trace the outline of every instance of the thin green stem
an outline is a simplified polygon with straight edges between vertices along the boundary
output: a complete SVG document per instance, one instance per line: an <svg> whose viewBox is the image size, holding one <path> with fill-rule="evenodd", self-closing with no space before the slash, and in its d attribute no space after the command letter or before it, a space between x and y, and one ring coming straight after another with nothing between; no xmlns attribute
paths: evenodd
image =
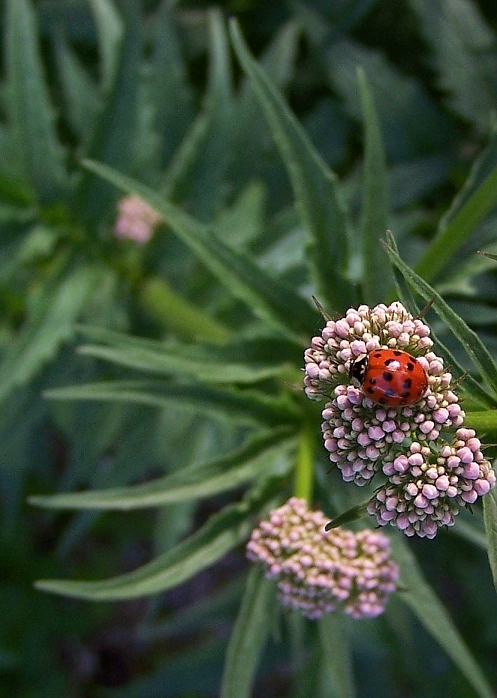
<svg viewBox="0 0 497 698"><path fill-rule="evenodd" d="M296 497L303 499L309 504L311 504L312 494L315 441L313 432L308 425L304 425L300 437L295 475L294 492Z"/></svg>

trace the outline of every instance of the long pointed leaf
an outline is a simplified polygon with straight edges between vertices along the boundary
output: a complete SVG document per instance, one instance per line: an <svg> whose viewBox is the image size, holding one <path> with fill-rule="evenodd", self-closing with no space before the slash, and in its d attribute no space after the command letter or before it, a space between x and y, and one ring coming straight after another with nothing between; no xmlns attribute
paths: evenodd
<svg viewBox="0 0 497 698"><path fill-rule="evenodd" d="M273 180L281 170L283 175L283 165L275 162L267 154L272 151L271 135L267 122L256 97L252 82L246 75L240 87L236 108L236 141L237 155L230 164L230 176L236 187L246 186L247 181L259 180L266 182ZM291 81L299 43L301 28L294 20L284 24L260 56L259 61L277 89L284 90Z"/></svg>
<svg viewBox="0 0 497 698"><path fill-rule="evenodd" d="M224 19L218 7L208 12L210 41L208 86L203 109L179 149L167 178L166 185L167 198L176 201L189 200L191 212L201 221L209 221L216 210L220 208L226 191L225 183L226 173L231 155L231 144L236 124L233 114L234 104L229 51Z"/></svg>
<svg viewBox="0 0 497 698"><path fill-rule="evenodd" d="M497 492L495 488L483 498L483 507L485 527L488 543L488 555L493 578L494 586L497 592Z"/></svg>
<svg viewBox="0 0 497 698"><path fill-rule="evenodd" d="M85 151L87 157L96 157L112 166L128 172L135 158L134 150L137 133L137 111L141 62L143 45L142 26L140 19L140 4L132 0L122 0L120 7L125 28L122 43L119 38L120 20L114 16L112 4L105 0L92 0L103 14L102 29L111 33L113 42L111 47L113 54L106 57L108 75L105 80L112 78L109 90L105 94L104 106L95 123L95 129ZM90 172L84 172L78 186L75 205L79 216L83 218L89 230L97 233L102 220L115 204L116 192L111 186L103 183Z"/></svg>
<svg viewBox="0 0 497 698"><path fill-rule="evenodd" d="M184 541L149 563L129 573L102 581L42 580L36 582L36 587L41 590L75 598L97 600L111 600L126 599L155 594L178 585L203 569L211 565L247 538L253 526L253 516L257 514L258 509L252 509L243 502L224 508L219 514L213 515L204 526Z"/></svg>
<svg viewBox="0 0 497 698"><path fill-rule="evenodd" d="M119 62L119 54L125 30L124 23L111 0L89 0L90 6L92 10L98 32L100 57L101 79L101 89L103 93L107 93L111 88L114 83L118 68Z"/></svg>
<svg viewBox="0 0 497 698"><path fill-rule="evenodd" d="M256 478L271 465L272 460L294 443L289 438L292 430L281 428L249 439L242 447L215 460L204 463L195 463L163 477L150 482L129 487L76 493L63 493L50 496L35 496L30 498L30 504L50 508L124 510L151 507L208 496L235 488Z"/></svg>
<svg viewBox="0 0 497 698"><path fill-rule="evenodd" d="M82 143L85 144L92 130L99 105L96 87L85 68L75 53L68 44L64 35L61 30L53 31L53 40L55 56L64 93L63 98L67 119Z"/></svg>
<svg viewBox="0 0 497 698"><path fill-rule="evenodd" d="M497 204L497 167L495 167L469 199L465 202L449 220L444 219L444 225L427 249L423 257L415 267L418 274L429 281L437 277L450 260L454 254ZM471 186L471 181L465 186ZM455 205L460 200L456 199Z"/></svg>
<svg viewBox="0 0 497 698"><path fill-rule="evenodd" d="M159 135L161 146L158 156L159 164L164 165L169 162L172 154L179 145L188 126L194 119L193 102L193 90L188 79L187 66L180 42L179 33L174 21L174 12L170 3L163 0L155 20L156 31L153 40L149 96L152 113L153 129Z"/></svg>
<svg viewBox="0 0 497 698"><path fill-rule="evenodd" d="M363 287L366 301L371 305L381 301L392 287L393 280L384 250L379 242L388 227L388 176L386 168L385 155L380 125L372 94L364 70L358 70L357 75L362 106L365 135L364 190L362 205L363 271Z"/></svg>
<svg viewBox="0 0 497 698"><path fill-rule="evenodd" d="M230 28L233 45L243 68L252 82L253 89L265 114L276 144L286 165L294 193L296 205L311 241L311 254L319 293L330 307L341 308L351 303L354 294L347 276L349 259L346 210L342 201L336 176L327 166L316 151L311 141L263 70L251 56L236 23L232 22Z"/></svg>
<svg viewBox="0 0 497 698"><path fill-rule="evenodd" d="M152 372L164 375L179 375L204 382L221 384L234 383L251 383L275 376L282 371L282 367L264 367L258 368L243 364L226 364L205 360L182 357L180 351L135 349L131 350L89 345L81 347L79 353L88 356L105 360L117 364L142 371Z"/></svg>
<svg viewBox="0 0 497 698"><path fill-rule="evenodd" d="M6 24L6 76L8 87L7 113L12 135L14 139L16 155L21 164L20 168L27 181L35 188L43 202L53 202L60 193L66 179L62 148L56 134L54 114L45 82L38 42L34 11L29 0L7 0L4 8Z"/></svg>
<svg viewBox="0 0 497 698"><path fill-rule="evenodd" d="M331 695L335 698L354 698L355 691L352 668L352 659L350 647L344 626L344 618L336 613L329 613L319 618L318 625L322 659L327 674L331 680Z"/></svg>
<svg viewBox="0 0 497 698"><path fill-rule="evenodd" d="M384 246L392 263L399 269L413 289L422 297L428 301L434 300L431 307L445 323L461 344L471 359L474 365L479 372L489 392L493 397L497 399L497 368L491 355L477 335L448 305L432 287L406 264L388 244Z"/></svg>
<svg viewBox="0 0 497 698"><path fill-rule="evenodd" d="M258 392L245 390L218 389L201 385L181 384L158 380L150 381L113 381L60 388L46 391L45 396L52 399L75 400L97 400L126 402L161 407L177 403L186 408L197 412L230 419L244 423L273 425L298 421L300 413L297 407L287 397L271 397Z"/></svg>
<svg viewBox="0 0 497 698"><path fill-rule="evenodd" d="M471 396L475 400L479 402L486 407L494 408L496 404L496 399L491 397L485 389L481 386L480 381L468 374L445 344L441 342L437 336L432 332L431 336L437 346L450 366L451 371L457 379L464 377L463 387ZM420 309L416 303L410 287L399 269L394 268L395 285L397 290L397 295L406 308L409 308L413 314L419 313ZM395 239L390 231L386 231L386 237L389 244L394 253L398 255L398 250ZM481 412L476 415L476 419L481 419L485 413Z"/></svg>
<svg viewBox="0 0 497 698"><path fill-rule="evenodd" d="M62 342L70 338L75 331L75 323L89 296L97 285L102 272L98 268L85 266L68 273L66 277L58 281L54 288L47 292L37 316L28 319L16 338L10 345L0 365L0 400L4 399L12 389L28 382L55 353Z"/></svg>
<svg viewBox="0 0 497 698"><path fill-rule="evenodd" d="M494 694L478 665L458 632L445 608L425 580L405 540L396 535L392 539L393 555L401 569L401 584L407 588L407 592L402 592L399 598L410 607L425 627L456 664L481 698L492 698Z"/></svg>
<svg viewBox="0 0 497 698"><path fill-rule="evenodd" d="M267 638L270 625L269 620L275 609L274 597L275 593L275 585L264 577L263 571L255 566L248 575L246 587L242 602L228 646L220 694L221 698L250 698L252 685L254 680L258 662Z"/></svg>
<svg viewBox="0 0 497 698"><path fill-rule="evenodd" d="M441 93L445 95L450 109L461 116L464 121L470 121L480 133L487 134L489 117L495 106L495 85L494 81L495 67L494 45L495 35L479 9L479 5L469 0L435 0L428 2L421 0L410 0L410 5L419 18L420 28L429 47L432 67L438 82Z"/></svg>
<svg viewBox="0 0 497 698"><path fill-rule="evenodd" d="M81 332L102 343L98 345L84 345L79 348L79 353L108 361L137 370L165 375L180 376L206 383L226 384L231 383L243 384L252 383L288 372L288 365L260 365L248 362L231 362L220 353L210 356L210 346L184 345L177 343L162 344L158 342L111 331L98 327L82 327Z"/></svg>
<svg viewBox="0 0 497 698"><path fill-rule="evenodd" d="M315 317L309 304L291 289L269 275L247 255L236 251L224 243L208 228L145 186L99 163L84 161L86 167L123 190L137 194L154 208L174 232L229 290L235 296L241 300L272 325L293 339L311 336L315 329Z"/></svg>

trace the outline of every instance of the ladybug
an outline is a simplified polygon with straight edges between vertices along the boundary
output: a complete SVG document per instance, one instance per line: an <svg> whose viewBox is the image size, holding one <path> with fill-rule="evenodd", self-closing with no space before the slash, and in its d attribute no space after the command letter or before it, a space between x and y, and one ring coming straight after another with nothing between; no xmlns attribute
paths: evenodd
<svg viewBox="0 0 497 698"><path fill-rule="evenodd" d="M378 404L395 407L413 404L421 399L428 386L428 378L425 370L419 361L408 353L397 349L379 349L371 352L366 356L356 359L352 364L350 370L350 377L356 379L360 384L365 395Z"/></svg>

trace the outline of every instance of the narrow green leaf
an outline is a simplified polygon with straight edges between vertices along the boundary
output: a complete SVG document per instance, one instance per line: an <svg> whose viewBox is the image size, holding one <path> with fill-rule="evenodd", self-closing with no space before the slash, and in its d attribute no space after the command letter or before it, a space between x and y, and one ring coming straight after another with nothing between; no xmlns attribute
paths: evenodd
<svg viewBox="0 0 497 698"><path fill-rule="evenodd" d="M59 28L53 32L54 53L63 89L64 112L71 127L77 135L82 143L86 144L94 124L95 118L99 109L99 104L96 87L85 68L75 53L68 44L65 37Z"/></svg>
<svg viewBox="0 0 497 698"><path fill-rule="evenodd" d="M247 538L253 526L253 517L258 510L251 510L247 503L243 502L235 505L227 506L219 513L211 517L204 526L188 538L154 560L129 573L101 581L41 580L34 585L40 590L81 599L102 600L128 599L160 593L178 585L214 563Z"/></svg>
<svg viewBox="0 0 497 698"><path fill-rule="evenodd" d="M485 550L486 551L488 547L487 543L487 539L484 532L476 525L473 524L468 521L461 518L460 514L457 523L451 530L454 534ZM486 496L483 501L485 505Z"/></svg>
<svg viewBox="0 0 497 698"><path fill-rule="evenodd" d="M173 153L179 145L187 128L194 118L193 90L189 81L186 61L180 43L179 30L175 25L173 8L167 0L163 0L154 21L155 29L153 40L153 49L150 64L149 88L147 96L152 115L151 119L153 132L160 138L160 146L158 156L158 165L162 166L168 163Z"/></svg>
<svg viewBox="0 0 497 698"><path fill-rule="evenodd" d="M427 3L422 0L410 0L410 4L419 17L421 30L430 49L434 74L438 81L441 93L447 96L447 102L452 110L475 125L481 133L486 133L495 101L495 86L494 82L495 64L494 45L495 37L493 31L487 24L476 3L465 0L438 0Z"/></svg>
<svg viewBox="0 0 497 698"><path fill-rule="evenodd" d="M209 345L170 343L164 344L154 341L107 330L101 327L81 326L79 331L101 345L85 345L79 348L80 353L111 361L128 367L165 375L182 376L202 382L223 384L232 383L251 383L278 375L289 369L286 365L267 365L250 362L232 361L228 357L224 358L222 351L212 351Z"/></svg>
<svg viewBox="0 0 497 698"><path fill-rule="evenodd" d="M249 572L245 591L240 608L228 646L220 693L221 698L250 698L253 684L260 656L266 642L270 626L269 620L275 610L275 585L264 577L263 571L258 567L253 567Z"/></svg>
<svg viewBox="0 0 497 698"><path fill-rule="evenodd" d="M236 157L231 160L229 173L236 189L246 186L247 182L257 180L268 181L283 169L282 165L274 163L272 155L274 145L269 127L257 99L252 82L247 76L243 77L235 106L236 132ZM291 20L281 27L259 58L260 62L269 78L277 88L283 91L291 82L296 57L298 50L301 29L297 22ZM272 160L268 171L268 160Z"/></svg>
<svg viewBox="0 0 497 698"><path fill-rule="evenodd" d="M485 410L474 412L470 411L466 413L465 421L465 425L478 431L479 433L489 435L497 435L497 410L493 409L489 410ZM492 437L492 443L494 437ZM491 439L487 439L488 442Z"/></svg>
<svg viewBox="0 0 497 698"><path fill-rule="evenodd" d="M123 19L118 18L109 0L94 0L95 12L101 13L105 16L99 20L102 33L102 43L110 33L112 43L107 49L114 54L104 59L110 64L105 68L105 80L112 80L106 88L103 110L96 120L94 130L84 152L87 157L97 158L125 172L129 171L135 162L135 146L138 129L138 112L143 46L142 25L140 11L140 4L132 0L122 0L119 5ZM102 222L116 204L116 191L110 185L103 183L90 172L83 172L76 192L75 205L79 217L96 236ZM121 22L124 22L124 31L121 39L119 35Z"/></svg>
<svg viewBox="0 0 497 698"><path fill-rule="evenodd" d="M187 344L171 341L160 344L155 340L116 333L101 326L89 325L78 325L78 333L93 343L114 345L118 337L126 338L126 346L132 347L157 349L160 345L172 349L178 346L187 358L197 360L202 357L215 362L222 362L239 364L245 362L254 366L264 366L281 362L295 366L301 363L302 349L297 345L289 343L286 338L272 334L254 334L251 327L246 335L238 333L229 341L225 340L223 344L213 343L210 338L206 343L200 343L198 337ZM297 374L301 376L300 370L294 368Z"/></svg>
<svg viewBox="0 0 497 698"><path fill-rule="evenodd" d="M167 198L176 201L189 200L191 213L201 221L209 221L213 215L222 205L226 189L225 180L231 154L231 145L236 124L233 114L234 104L229 51L224 19L219 8L209 10L208 21L210 40L208 85L202 111L179 149L167 178L166 189Z"/></svg>
<svg viewBox="0 0 497 698"><path fill-rule="evenodd" d="M371 306L383 300L393 285L393 280L385 253L379 241L384 236L388 226L389 207L388 200L388 177L381 129L372 94L365 73L362 69L357 69L357 76L362 106L365 138L364 181L362 207L362 220L361 224L363 245L363 289L366 301Z"/></svg>
<svg viewBox="0 0 497 698"><path fill-rule="evenodd" d="M445 344L441 342L437 336L432 332L431 336L437 347L441 352L450 367L450 369L456 379L464 379L462 386L465 391L475 400L485 407L495 407L496 402L481 385L480 381L468 374ZM410 309L414 315L419 313L421 309L418 307L407 281L402 274L399 269L395 268L394 273L395 283L398 297L406 308ZM398 256L398 250L395 239L390 231L386 231L386 237L389 244L394 253ZM477 420L481 413L475 415Z"/></svg>
<svg viewBox="0 0 497 698"><path fill-rule="evenodd" d="M90 345L80 347L78 353L104 360L130 368L164 375L181 376L203 382L219 384L236 383L252 383L274 376L282 372L282 367L263 367L259 368L244 364L224 364L199 358L193 359L182 355L180 348L168 349L125 349Z"/></svg>
<svg viewBox="0 0 497 698"><path fill-rule="evenodd" d="M488 552L490 567L491 567L494 586L497 592L497 492L495 488L483 498L483 506L484 520L488 545Z"/></svg>
<svg viewBox="0 0 497 698"><path fill-rule="evenodd" d="M274 397L254 391L216 388L195 384L180 384L158 380L128 380L86 384L79 386L70 386L46 391L45 396L50 399L69 400L98 400L127 402L159 407L177 404L196 412L224 418L244 423L273 425L298 422L300 410L286 397Z"/></svg>
<svg viewBox="0 0 497 698"><path fill-rule="evenodd" d="M55 126L55 118L45 81L38 41L34 10L29 0L7 0L4 7L6 27L6 80L8 85L6 107L9 125L21 171L26 179L35 189L43 203L53 202L60 194L66 180L66 175L63 159L63 151L58 139Z"/></svg>
<svg viewBox="0 0 497 698"><path fill-rule="evenodd" d="M215 7L210 10L208 15L211 38L211 60L209 68L209 85L208 89L209 97L220 108L231 110L229 106L232 96L232 88L231 67L229 61L229 52L228 39L226 33L224 19L220 8Z"/></svg>
<svg viewBox="0 0 497 698"><path fill-rule="evenodd" d="M315 330L315 317L309 304L291 289L276 279L270 276L247 255L242 252L238 252L225 244L208 228L148 188L102 164L84 160L84 165L90 170L127 192L137 194L154 208L174 232L211 271L230 292L245 303L257 314L291 338L304 342Z"/></svg>
<svg viewBox="0 0 497 698"><path fill-rule="evenodd" d="M324 56L325 68L334 91L340 96L345 109L356 120L361 121L361 106L357 87L356 74L357 66L362 66L365 71L376 101L376 105L383 131L387 153L392 160L406 162L424 155L450 148L454 136L451 123L438 107L420 79L409 77L388 59L382 51L372 48L348 38L341 39L335 35L335 40L329 42ZM320 17L318 27L322 31L324 20ZM337 27L332 26L330 31L335 32Z"/></svg>
<svg viewBox="0 0 497 698"><path fill-rule="evenodd" d="M274 459L294 447L294 439L289 438L294 431L284 427L248 439L240 448L212 461L192 464L163 477L146 483L128 487L76 493L63 493L50 496L35 496L30 498L30 504L49 508L122 510L151 507L210 496L242 485L256 478L262 473L268 472Z"/></svg>
<svg viewBox="0 0 497 698"><path fill-rule="evenodd" d="M33 378L47 360L53 357L60 344L72 336L77 318L87 302L89 296L97 286L101 273L97 267L82 266L67 274L64 279L58 280L41 301L39 311L28 319L16 338L11 342L0 366L0 400L4 399L12 389L28 382Z"/></svg>
<svg viewBox="0 0 497 698"><path fill-rule="evenodd" d="M355 694L352 665L352 657L347 635L344 625L344 618L337 613L329 613L322 616L318 621L318 626L323 668L330 680L329 689L333 698L354 698Z"/></svg>
<svg viewBox="0 0 497 698"><path fill-rule="evenodd" d="M497 204L497 167L495 167L469 199L466 195L466 188L472 188L472 173L460 195L465 202L460 206L460 198L456 198L448 215L441 222L442 226L420 261L416 266L416 272L428 281L435 279L450 261L452 257L478 226L489 214Z"/></svg>
<svg viewBox="0 0 497 698"><path fill-rule="evenodd" d="M400 270L404 277L415 291L428 302L434 299L431 307L445 323L464 348L479 373L491 396L495 399L497 398L497 368L491 355L477 335L450 307L432 287L406 264L390 246L385 244L385 248L392 264Z"/></svg>
<svg viewBox="0 0 497 698"><path fill-rule="evenodd" d="M103 93L107 93L111 88L114 83L118 69L120 52L125 28L124 23L111 0L89 0L94 17L98 32L101 69L101 89Z"/></svg>
<svg viewBox="0 0 497 698"><path fill-rule="evenodd" d="M494 695L481 670L454 625L447 611L425 580L418 566L416 561L403 537L399 535L392 537L393 556L400 566L401 570L401 585L407 588L407 591L400 593L398 597L409 606L425 627L453 661L470 683L481 698L490 698Z"/></svg>
<svg viewBox="0 0 497 698"><path fill-rule="evenodd" d="M346 209L342 200L336 175L328 168L315 149L310 139L289 109L281 96L264 71L251 56L236 23L232 21L230 26L232 43L242 66L252 83L253 88L263 110L288 172L294 193L296 205L309 236L311 244L311 255L318 288L317 292L329 307L346 307L354 296L352 286L347 276L349 259Z"/></svg>

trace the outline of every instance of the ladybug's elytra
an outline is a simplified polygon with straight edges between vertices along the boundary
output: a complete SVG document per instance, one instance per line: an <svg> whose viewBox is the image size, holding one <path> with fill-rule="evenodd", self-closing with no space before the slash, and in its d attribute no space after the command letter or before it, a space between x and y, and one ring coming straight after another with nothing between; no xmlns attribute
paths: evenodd
<svg viewBox="0 0 497 698"><path fill-rule="evenodd" d="M428 386L428 378L425 370L419 361L408 353L397 349L379 349L371 352L366 356L355 360L351 365L350 376L359 382L365 395L378 404L395 407L413 404L422 398Z"/></svg>

